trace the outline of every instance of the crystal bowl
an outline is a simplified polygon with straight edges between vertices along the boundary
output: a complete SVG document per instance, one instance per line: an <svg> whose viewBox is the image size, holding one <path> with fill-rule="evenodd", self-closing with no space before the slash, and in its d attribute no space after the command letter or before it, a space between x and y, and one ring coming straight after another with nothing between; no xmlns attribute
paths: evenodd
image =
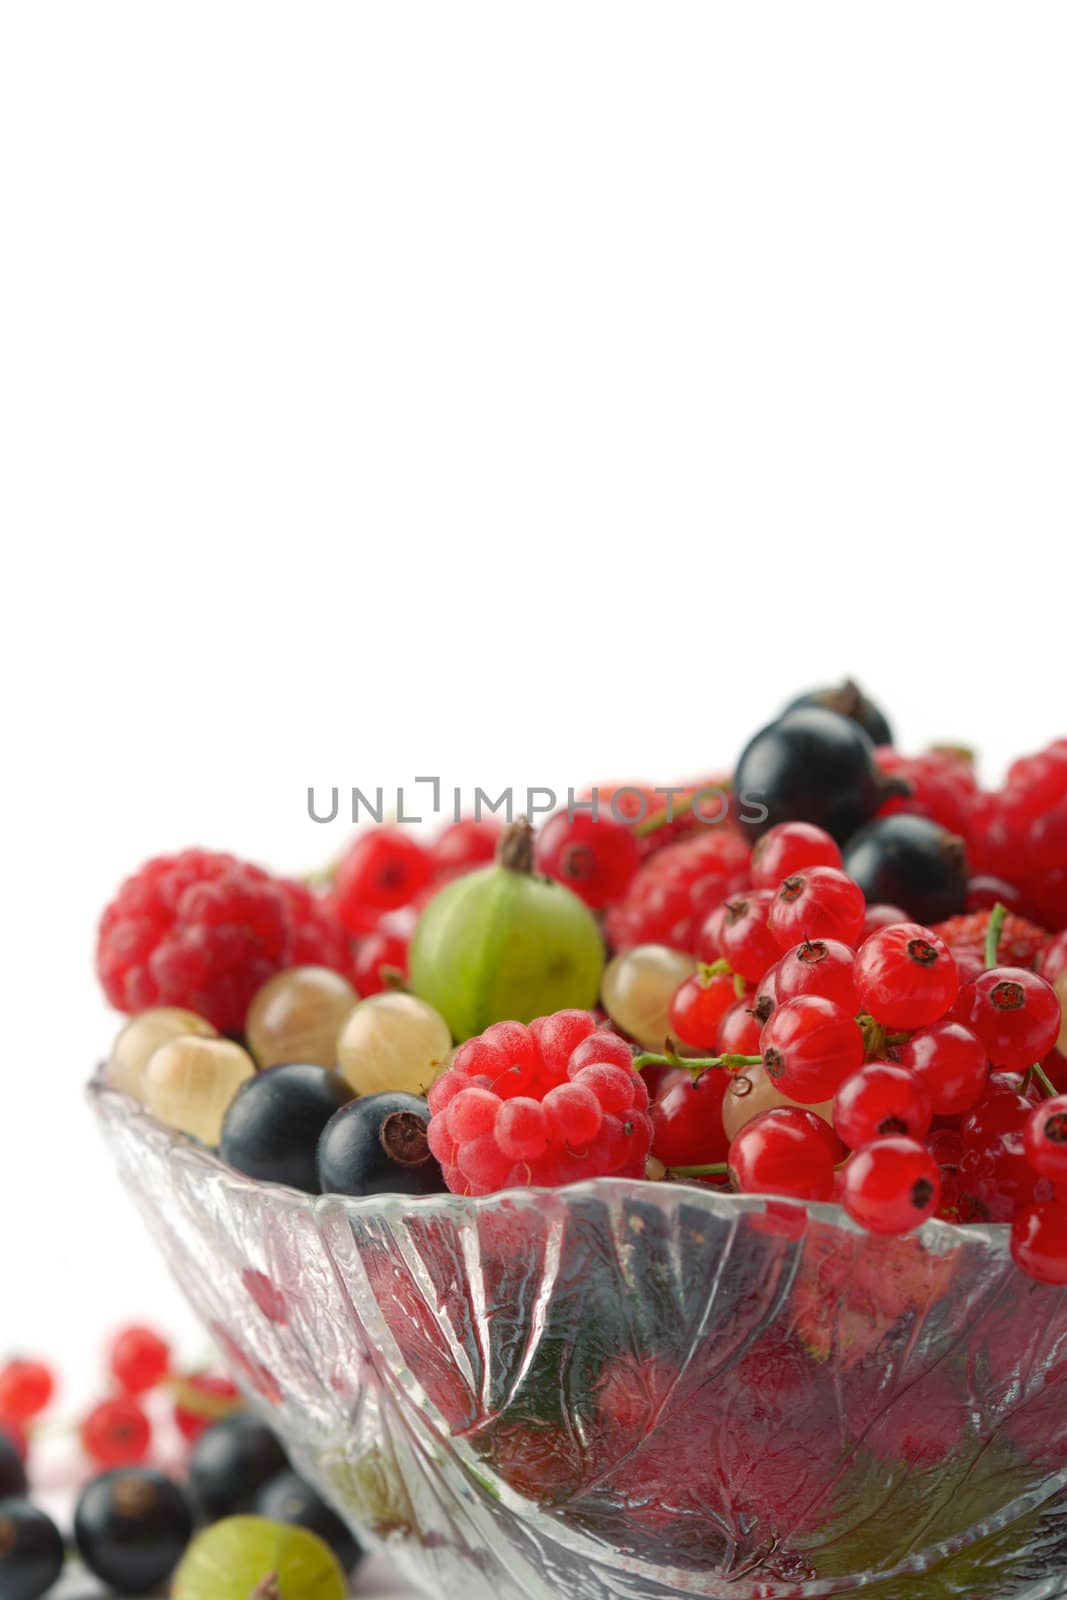
<svg viewBox="0 0 1067 1600"><path fill-rule="evenodd" d="M220 1346L248 1398L282 1438L295 1463L364 1539L386 1546L430 1593L469 1600L788 1600L861 1593L873 1600L1047 1600L1067 1594L1067 1292L1032 1283L1011 1265L1006 1228L929 1225L900 1241L858 1231L836 1207L723 1195L701 1187L614 1180L477 1198L315 1197L245 1178L97 1078L89 1093L122 1175L189 1302Z"/></svg>

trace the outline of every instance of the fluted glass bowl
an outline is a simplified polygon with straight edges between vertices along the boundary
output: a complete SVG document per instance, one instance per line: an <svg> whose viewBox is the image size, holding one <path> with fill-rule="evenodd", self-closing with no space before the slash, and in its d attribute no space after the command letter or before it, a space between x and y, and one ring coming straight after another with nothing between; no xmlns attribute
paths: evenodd
<svg viewBox="0 0 1067 1600"><path fill-rule="evenodd" d="M317 1198L245 1178L98 1079L89 1093L122 1175L188 1300L223 1350L246 1395L282 1437L295 1463L363 1537L386 1545L433 1594L470 1600L773 1600L862 1593L874 1600L1049 1600L1067 1594L1067 1292L1037 1285L1013 1269L1005 1229L930 1224L908 1240L881 1240L855 1229L837 1208L725 1196L695 1187L614 1180L480 1198Z"/></svg>

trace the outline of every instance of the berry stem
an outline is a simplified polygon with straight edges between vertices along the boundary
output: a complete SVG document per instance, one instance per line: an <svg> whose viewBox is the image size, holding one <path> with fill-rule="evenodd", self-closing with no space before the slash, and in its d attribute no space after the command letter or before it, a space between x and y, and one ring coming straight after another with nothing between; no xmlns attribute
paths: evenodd
<svg viewBox="0 0 1067 1600"><path fill-rule="evenodd" d="M674 1167L667 1169L671 1176L684 1177L727 1176L729 1169L727 1163L715 1163L701 1165Z"/></svg>
<svg viewBox="0 0 1067 1600"><path fill-rule="evenodd" d="M632 830L634 835L639 838L650 836L672 822L684 817L692 812L696 799L696 793L692 795L684 796L675 803L651 814L635 824Z"/></svg>
<svg viewBox="0 0 1067 1600"><path fill-rule="evenodd" d="M984 963L987 971L998 966L997 954L1004 923L1008 913L1005 905L998 901L993 907L986 933L984 952Z"/></svg>
<svg viewBox="0 0 1067 1600"><path fill-rule="evenodd" d="M729 1071L735 1071L744 1067L759 1065L763 1057L732 1054L714 1056L682 1058L672 1053L643 1052L634 1057L633 1068L638 1071L649 1065L669 1065L681 1067L698 1076L706 1070L722 1067Z"/></svg>
<svg viewBox="0 0 1067 1600"><path fill-rule="evenodd" d="M282 1596L277 1573L272 1573L267 1575L258 1583L249 1596L249 1600L282 1600Z"/></svg>
<svg viewBox="0 0 1067 1600"><path fill-rule="evenodd" d="M1036 1080L1042 1090L1044 1097L1049 1099L1057 1097L1057 1090L1039 1063L1035 1063L1029 1070L1026 1078L1031 1081Z"/></svg>

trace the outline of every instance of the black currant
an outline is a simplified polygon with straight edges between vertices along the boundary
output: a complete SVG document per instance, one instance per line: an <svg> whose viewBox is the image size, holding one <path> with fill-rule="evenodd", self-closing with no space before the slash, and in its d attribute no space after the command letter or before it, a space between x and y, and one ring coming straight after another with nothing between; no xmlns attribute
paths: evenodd
<svg viewBox="0 0 1067 1600"><path fill-rule="evenodd" d="M429 1148L426 1135L430 1114L424 1099L394 1091L359 1098L336 1114L324 1131L318 1149L319 1176L322 1192L349 1195L438 1193L446 1189L440 1167Z"/></svg>
<svg viewBox="0 0 1067 1600"><path fill-rule="evenodd" d="M22 1498L0 1498L0 1597L4 1600L37 1600L56 1582L64 1566L65 1552L63 1540L56 1526L46 1514Z"/></svg>
<svg viewBox="0 0 1067 1600"><path fill-rule="evenodd" d="M19 1498L27 1493L28 1483L23 1462L14 1443L0 1426L0 1499Z"/></svg>
<svg viewBox="0 0 1067 1600"><path fill-rule="evenodd" d="M307 1482L294 1472L286 1470L273 1477L260 1492L255 1505L255 1513L271 1521L301 1526L317 1534L333 1551L344 1570L351 1573L363 1555L361 1547L344 1522Z"/></svg>
<svg viewBox="0 0 1067 1600"><path fill-rule="evenodd" d="M853 680L847 679L839 685L811 691L792 700L783 714L810 706L815 706L830 710L850 718L861 726L876 746L893 744L891 725L878 706L868 698Z"/></svg>
<svg viewBox="0 0 1067 1600"><path fill-rule="evenodd" d="M843 853L844 870L862 887L869 903L887 903L901 907L916 921L927 926L964 912L967 903L968 867L964 841L930 819L907 813L899 813L871 822L848 841Z"/></svg>
<svg viewBox="0 0 1067 1600"><path fill-rule="evenodd" d="M75 1540L85 1566L119 1594L140 1595L166 1580L176 1567L193 1533L193 1514L186 1494L175 1482L152 1468L121 1468L98 1476L85 1487L76 1506L74 1521Z"/></svg>
<svg viewBox="0 0 1067 1600"><path fill-rule="evenodd" d="M872 741L857 723L838 713L813 706L791 711L756 734L741 755L734 775L740 820L750 837L757 837L779 822L802 821L820 826L841 844L870 819L887 797L905 787L880 772L875 762Z"/></svg>
<svg viewBox="0 0 1067 1600"><path fill-rule="evenodd" d="M207 1520L214 1521L232 1515L251 1511L262 1487L288 1464L284 1450L273 1433L253 1416L238 1414L221 1420L201 1434L195 1444L190 1458L189 1477L195 1500Z"/></svg>
<svg viewBox="0 0 1067 1600"><path fill-rule="evenodd" d="M337 1071L317 1065L295 1063L277 1065L256 1074L242 1085L225 1114L219 1148L220 1156L237 1170L255 1178L281 1183L311 1193L319 1192L316 1151L323 1129L338 1110L353 1099L354 1091Z"/></svg>

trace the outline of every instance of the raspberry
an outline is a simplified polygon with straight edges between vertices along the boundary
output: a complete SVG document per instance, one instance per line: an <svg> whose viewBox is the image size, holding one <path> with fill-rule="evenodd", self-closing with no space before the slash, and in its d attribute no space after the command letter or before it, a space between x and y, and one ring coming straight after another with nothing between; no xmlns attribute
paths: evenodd
<svg viewBox="0 0 1067 1600"><path fill-rule="evenodd" d="M223 1032L240 1032L251 997L288 959L291 923L286 893L265 871L227 855L192 848L176 856L154 858L124 883L100 920L97 951L97 970L109 1000L121 1011L138 1011L158 1004L192 1009Z"/></svg>
<svg viewBox="0 0 1067 1600"><path fill-rule="evenodd" d="M318 965L351 977L353 962L351 946L343 923L331 903L300 882L279 879L277 886L284 898L289 919L290 933L285 963L290 966Z"/></svg>
<svg viewBox="0 0 1067 1600"><path fill-rule="evenodd" d="M486 1194L511 1186L535 1185L552 1187L605 1175L641 1177L652 1138L646 1086L632 1067L632 1052L617 1035L598 1029L592 1016L582 1011L565 1011L535 1020L528 1028L513 1022L498 1023L464 1044L445 1073L436 1080L429 1093L429 1140L451 1190L463 1194Z"/></svg>
<svg viewBox="0 0 1067 1600"><path fill-rule="evenodd" d="M1050 934L1019 915L1009 914L1004 921L998 946L998 960L1007 965L1040 970L1040 959L1050 941ZM957 959L964 953L978 958L984 967L985 940L992 913L991 908L953 917L932 927Z"/></svg>
<svg viewBox="0 0 1067 1600"><path fill-rule="evenodd" d="M686 951L694 950L703 921L728 896L746 885L750 850L734 830L723 825L664 847L644 862L633 879L625 896L606 913L606 932L614 950L623 950L644 944L659 944Z"/></svg>

